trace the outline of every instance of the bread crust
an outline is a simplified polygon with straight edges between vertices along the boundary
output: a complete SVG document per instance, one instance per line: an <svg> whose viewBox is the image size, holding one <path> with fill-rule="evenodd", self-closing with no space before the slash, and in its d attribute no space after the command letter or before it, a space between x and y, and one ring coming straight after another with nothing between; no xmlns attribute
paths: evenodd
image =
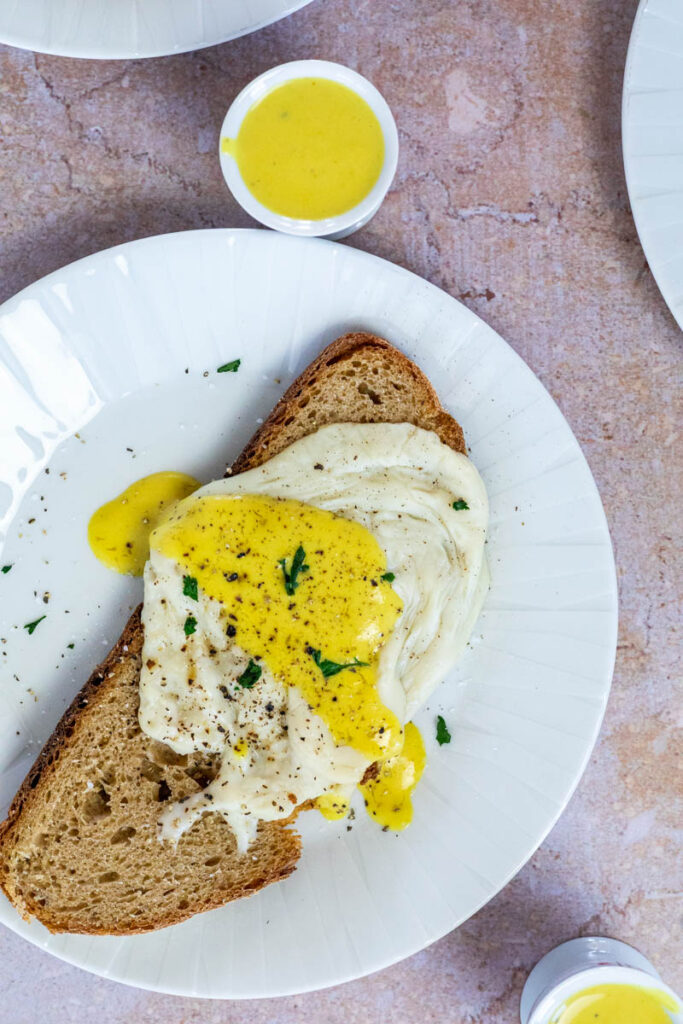
<svg viewBox="0 0 683 1024"><path fill-rule="evenodd" d="M457 421L442 408L434 389L420 369L386 340L361 331L342 336L324 349L288 389L233 464L229 473L238 474L261 464L298 439L318 429L325 422L408 422L436 432L442 441L461 454L467 454L463 433ZM131 671L138 676L144 634L139 607L133 612L115 646L71 702L31 768L13 800L6 820L0 824L0 887L26 919L34 915L53 932L77 930L81 934L135 934L170 925L206 910L212 909L288 876L294 869L301 851L300 837L290 832L289 854L257 885L226 898L224 890L196 903L183 912L165 915L163 920L129 921L119 928L69 927L68 922L56 922L41 907L29 905L14 885L7 850L10 834L30 821L33 810L42 801L63 754L67 756L70 744L112 687L129 678ZM387 384L378 367L390 373L390 381L398 396L388 404L363 380L352 393L339 388L346 401L337 405L329 400L336 386L351 375L359 363ZM294 819L299 808L286 822L270 824L283 829Z"/></svg>
<svg viewBox="0 0 683 1024"><path fill-rule="evenodd" d="M366 332L353 332L342 336L326 347L313 362L308 365L290 386L232 465L229 472L234 475L259 466L292 442L288 437L287 444L282 444L283 428L290 416L296 416L298 405L302 397L319 383L326 370L343 371L344 366L367 354L380 355L390 362L394 374L408 381L412 389L410 397L411 410L406 409L407 417L401 420L436 432L442 442L461 454L468 454L463 432L458 422L444 410L431 383L417 365L385 339ZM347 406L334 422L383 422L379 408L371 409L375 416L365 416ZM301 429L295 431L297 440L319 428L320 423L315 421L309 430L299 421L298 425Z"/></svg>

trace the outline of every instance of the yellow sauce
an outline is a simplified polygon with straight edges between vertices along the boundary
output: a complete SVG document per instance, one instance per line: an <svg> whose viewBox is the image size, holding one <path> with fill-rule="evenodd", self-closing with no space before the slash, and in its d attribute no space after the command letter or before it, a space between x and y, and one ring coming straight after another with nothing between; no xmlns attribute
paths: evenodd
<svg viewBox="0 0 683 1024"><path fill-rule="evenodd" d="M325 819L330 820L338 820L346 817L350 808L350 801L346 797L331 790L317 798L315 801L315 805Z"/></svg>
<svg viewBox="0 0 683 1024"><path fill-rule="evenodd" d="M671 1018L667 1011L677 1012L680 1006L665 992L622 984L606 984L587 989L569 998L551 1019L551 1024L671 1024Z"/></svg>
<svg viewBox="0 0 683 1024"><path fill-rule="evenodd" d="M398 832L403 829L412 821L412 806L411 795L423 773L426 762L425 748L419 731L413 723L405 725L403 749L380 764L378 776L359 787L364 799L368 814L382 826Z"/></svg>
<svg viewBox="0 0 683 1024"><path fill-rule="evenodd" d="M248 744L246 740L240 739L233 747L233 753L235 757L239 760L245 758L248 752Z"/></svg>
<svg viewBox="0 0 683 1024"><path fill-rule="evenodd" d="M371 762L400 752L404 736L398 718L380 701L375 680L379 651L390 635L403 606L389 582L380 579L386 571L386 557L373 535L360 524L300 502L257 495L208 495L182 502L151 535L152 548L180 565L205 595L221 603L221 613L237 644L257 662L262 660L277 680L297 687L312 710L326 723L336 743L353 747ZM305 553L292 585L293 568L299 547ZM286 589L289 573L291 592Z"/></svg>
<svg viewBox="0 0 683 1024"><path fill-rule="evenodd" d="M269 92L246 113L236 139L222 138L222 150L234 157L246 187L263 206L278 214L296 219L319 220L345 213L362 201L378 180L384 160L384 139L378 119L366 101L348 87L324 78L298 78L285 83Z"/></svg>
<svg viewBox="0 0 683 1024"><path fill-rule="evenodd" d="M200 484L196 479L178 472L167 471L156 473L136 481L115 498L100 507L91 517L88 528L88 540L93 553L105 566L123 574L141 576L149 554L149 536L172 506L198 489Z"/></svg>
<svg viewBox="0 0 683 1024"><path fill-rule="evenodd" d="M363 797L368 814L381 826L396 831L402 831L412 821L412 805L411 796L423 773L426 763L426 754L421 735L413 722L405 726L402 750L379 763L379 773L375 778L358 787ZM326 820L338 820L346 817L350 808L350 802L344 795L330 791L317 798L314 804Z"/></svg>

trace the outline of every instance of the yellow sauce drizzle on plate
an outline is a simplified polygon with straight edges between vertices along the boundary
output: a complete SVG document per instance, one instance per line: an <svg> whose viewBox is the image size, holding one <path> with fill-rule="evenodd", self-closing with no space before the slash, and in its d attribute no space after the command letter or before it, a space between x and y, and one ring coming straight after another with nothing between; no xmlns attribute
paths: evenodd
<svg viewBox="0 0 683 1024"><path fill-rule="evenodd" d="M100 507L91 517L88 528L88 540L93 553L105 566L120 573L141 576L149 554L149 537L171 508L179 501L187 497L200 487L200 483L190 476L174 471L162 471L136 481L115 498Z"/></svg>
<svg viewBox="0 0 683 1024"><path fill-rule="evenodd" d="M678 1012L679 1006L666 992L623 984L605 984L590 988L571 996L551 1018L551 1024L671 1024L671 1018L667 1011Z"/></svg>
<svg viewBox="0 0 683 1024"><path fill-rule="evenodd" d="M339 820L345 818L348 814L350 807L350 802L345 796L331 790L326 793L318 797L315 801L315 806L326 820Z"/></svg>
<svg viewBox="0 0 683 1024"><path fill-rule="evenodd" d="M339 215L358 205L369 193L378 180L384 160L384 138L378 119L366 101L350 88L325 78L298 78L285 83L271 90L246 113L236 139L222 138L221 149L234 157L246 187L263 206L277 214L297 219L320 220Z"/></svg>
<svg viewBox="0 0 683 1024"><path fill-rule="evenodd" d="M380 578L386 571L386 557L373 535L362 525L301 502L258 495L208 495L181 502L151 537L152 548L181 566L185 573L195 578L202 593L219 603L227 627L234 629L234 642L257 662L262 661L279 681L297 687L310 707L327 725L336 743L353 747L372 762L401 751L404 736L398 718L379 700L375 672L381 648L391 634L403 604L389 583ZM295 579L291 580L299 547L303 553ZM285 582L290 575L290 593Z"/></svg>
<svg viewBox="0 0 683 1024"><path fill-rule="evenodd" d="M380 764L377 777L360 786L368 814L382 826L398 832L403 829L412 821L412 805L411 796L425 768L426 756L424 745L418 729L412 722L405 725L403 750Z"/></svg>

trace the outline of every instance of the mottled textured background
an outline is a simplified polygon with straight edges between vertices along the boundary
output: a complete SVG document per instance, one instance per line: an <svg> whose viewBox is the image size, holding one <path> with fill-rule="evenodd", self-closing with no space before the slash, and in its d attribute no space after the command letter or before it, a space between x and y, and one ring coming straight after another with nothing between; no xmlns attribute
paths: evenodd
<svg viewBox="0 0 683 1024"><path fill-rule="evenodd" d="M147 994L96 978L49 957L3 928L0 932L0 1015L11 1024L220 1024L355 1024L359 1022L490 1024L515 1021L521 985L532 964L555 943L576 935L609 934L638 945L680 992L680 839L673 803L676 770L674 548L683 496L675 480L677 442L673 387L681 336L652 280L629 212L620 151L620 101L624 58L637 0L579 0L569 5L533 0L318 0L288 20L239 41L192 54L140 62L78 62L0 48L0 300L67 262L119 242L167 231L251 223L226 192L216 158L218 132L227 104L252 76L281 61L314 56L347 63L375 81L395 111L401 142L400 170L378 217L348 243L388 258L428 278L471 307L506 338L535 371L557 401L583 446L601 492L613 534L621 592L621 629L614 687L600 741L570 807L537 854L504 891L460 929L406 962L366 979L321 994L252 1003L211 1003Z"/></svg>

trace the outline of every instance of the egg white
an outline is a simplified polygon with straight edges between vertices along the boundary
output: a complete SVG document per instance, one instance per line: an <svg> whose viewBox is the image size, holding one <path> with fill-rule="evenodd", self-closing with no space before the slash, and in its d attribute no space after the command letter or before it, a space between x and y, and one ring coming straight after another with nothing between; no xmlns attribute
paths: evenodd
<svg viewBox="0 0 683 1024"><path fill-rule="evenodd" d="M489 584L484 549L489 506L483 483L472 461L443 444L435 433L407 424L339 424L329 425L300 440L256 469L203 486L195 496L244 493L295 499L361 523L373 534L384 551L404 608L393 632L380 653L377 687L381 701L404 723L410 720L459 657L469 638ZM195 749L222 754L219 776L194 799L168 809L163 820L163 835L175 839L206 810L223 812L244 851L255 833L258 821L287 817L295 806L332 789L346 794L361 780L368 763L356 750L336 745L326 724L309 708L295 687L283 686L269 673L265 654L263 676L252 690L239 689L232 701L218 688L231 685L247 664L251 655L226 638L219 604L200 592L198 603L182 595L183 567L153 549L145 573L143 665L140 686L140 725L147 734L183 754ZM189 613L197 617L197 632L180 647L177 642ZM249 756L235 759L231 746L249 735ZM453 501L463 499L469 508L455 511ZM189 669L196 682L187 687ZM219 654L209 658L209 647Z"/></svg>

